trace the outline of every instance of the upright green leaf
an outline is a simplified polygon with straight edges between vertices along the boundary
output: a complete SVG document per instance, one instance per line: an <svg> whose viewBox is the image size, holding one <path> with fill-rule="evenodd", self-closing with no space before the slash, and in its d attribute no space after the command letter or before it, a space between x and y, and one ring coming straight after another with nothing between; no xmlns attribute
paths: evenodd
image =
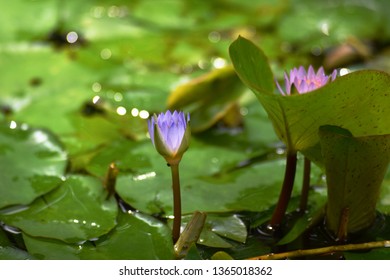
<svg viewBox="0 0 390 280"><path fill-rule="evenodd" d="M343 212L346 211L347 231L349 233L355 232L370 226L374 220L376 215L376 205L379 195L381 185L390 161L390 134L359 137L353 137L347 130L332 126L324 126L320 128L321 149L323 154L328 186L328 198L326 218L328 228L335 233L337 233Z"/></svg>
<svg viewBox="0 0 390 280"><path fill-rule="evenodd" d="M323 125L335 125L347 128L356 136L381 135L390 133L390 124L387 119L390 114L390 77L387 73L371 70L358 71L338 78L334 81L310 93L287 96L274 93L270 85L272 78L265 55L261 50L248 40L241 37L230 45L230 53L233 64L239 76L246 85L252 89L267 112L277 134L286 144L290 150L299 150L312 160L318 162L322 161L319 145L318 128Z"/></svg>

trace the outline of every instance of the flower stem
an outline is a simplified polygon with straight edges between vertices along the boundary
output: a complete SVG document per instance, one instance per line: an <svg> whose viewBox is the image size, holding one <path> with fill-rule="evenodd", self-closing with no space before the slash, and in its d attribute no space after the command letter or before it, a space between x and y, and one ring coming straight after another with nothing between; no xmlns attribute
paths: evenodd
<svg viewBox="0 0 390 280"><path fill-rule="evenodd" d="M181 197L180 190L179 169L179 165L177 164L170 165L171 169L172 178L173 200L173 208L174 216L172 232L173 242L176 243L179 238L180 234L181 222Z"/></svg>
<svg viewBox="0 0 390 280"><path fill-rule="evenodd" d="M295 251L291 251L282 253L273 253L256 257L250 258L250 260L269 260L286 259L297 258L307 256L319 255L328 254L336 252L352 251L357 250L366 250L380 248L386 248L390 247L390 240L384 240L382 241L377 241L365 243L355 244L337 245L319 248L311 249L300 249Z"/></svg>
<svg viewBox="0 0 390 280"><path fill-rule="evenodd" d="M296 152L287 151L286 164L284 179L281 192L276 207L274 211L271 219L269 225L273 229L277 229L280 225L287 209L288 203L291 197L292 190L293 188L296 170L297 156Z"/></svg>
<svg viewBox="0 0 390 280"><path fill-rule="evenodd" d="M311 161L305 157L304 160L304 166L303 181L301 194L300 203L299 209L300 213L304 213L306 211L307 207L308 197L310 185L311 162Z"/></svg>

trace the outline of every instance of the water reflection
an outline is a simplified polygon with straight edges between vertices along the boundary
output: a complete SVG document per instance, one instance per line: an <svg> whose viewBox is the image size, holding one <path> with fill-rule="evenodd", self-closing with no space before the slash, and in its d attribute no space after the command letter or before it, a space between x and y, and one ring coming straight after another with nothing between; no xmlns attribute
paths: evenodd
<svg viewBox="0 0 390 280"><path fill-rule="evenodd" d="M88 222L85 220L73 219L69 219L68 222L71 223L83 225L91 227L95 227L98 228L101 226L95 222Z"/></svg>
<svg viewBox="0 0 390 280"><path fill-rule="evenodd" d="M208 38L210 42L215 43L219 42L221 38L221 34L220 33L216 31L213 31L209 33Z"/></svg>
<svg viewBox="0 0 390 280"><path fill-rule="evenodd" d="M67 42L71 44L76 43L79 37L77 33L74 31L69 32L66 36L66 38Z"/></svg>
<svg viewBox="0 0 390 280"><path fill-rule="evenodd" d="M127 112L126 108L122 106L119 106L116 111L118 115L121 115L122 116L126 114Z"/></svg>
<svg viewBox="0 0 390 280"><path fill-rule="evenodd" d="M12 120L10 123L9 127L10 129L14 129L17 128L17 123L16 122Z"/></svg>
<svg viewBox="0 0 390 280"><path fill-rule="evenodd" d="M156 173L154 172L149 172L147 173L135 176L133 178L134 181L139 181L155 177L156 175Z"/></svg>
<svg viewBox="0 0 390 280"><path fill-rule="evenodd" d="M111 58L112 54L111 50L107 48L103 49L100 53L101 58L105 60L107 60Z"/></svg>
<svg viewBox="0 0 390 280"><path fill-rule="evenodd" d="M96 93L100 92L102 88L101 84L97 82L95 82L94 84L93 82L92 89L95 93Z"/></svg>
<svg viewBox="0 0 390 280"><path fill-rule="evenodd" d="M342 76L346 75L351 72L350 71L348 68L347 68L341 68L339 72L339 75Z"/></svg>
<svg viewBox="0 0 390 280"><path fill-rule="evenodd" d="M134 117L137 117L139 114L139 110L137 108L133 108L131 111L131 115Z"/></svg>
<svg viewBox="0 0 390 280"><path fill-rule="evenodd" d="M139 117L143 119L147 119L149 116L150 115L148 111L144 110L141 110L139 113Z"/></svg>
<svg viewBox="0 0 390 280"><path fill-rule="evenodd" d="M226 60L220 57L217 57L212 59L212 64L214 68L219 69L220 69L226 66L227 63Z"/></svg>
<svg viewBox="0 0 390 280"><path fill-rule="evenodd" d="M123 96L120 92L116 92L114 95L114 100L118 102L122 101L123 100Z"/></svg>

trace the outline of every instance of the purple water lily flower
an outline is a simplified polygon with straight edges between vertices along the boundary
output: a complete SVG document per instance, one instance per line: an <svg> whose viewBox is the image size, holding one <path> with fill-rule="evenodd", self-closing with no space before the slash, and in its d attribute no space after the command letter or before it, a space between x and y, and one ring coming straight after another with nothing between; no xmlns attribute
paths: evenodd
<svg viewBox="0 0 390 280"><path fill-rule="evenodd" d="M295 68L291 69L289 77L286 72L284 73L285 81L285 92L277 81L276 83L279 90L282 95L292 95L292 86L294 85L296 90L299 94L303 94L312 91L321 87L328 83L330 81L334 81L337 75L337 70L334 70L331 75L325 75L323 67L320 67L316 74L312 66L309 66L307 73L303 66L300 66L299 69Z"/></svg>
<svg viewBox="0 0 390 280"><path fill-rule="evenodd" d="M165 114L161 113L158 115L153 115L148 121L148 127L151 140L157 151L166 159L169 164L178 164L180 161L184 152L188 149L191 132L189 124L190 118L189 114L186 115L182 112L175 111L172 113L168 110Z"/></svg>

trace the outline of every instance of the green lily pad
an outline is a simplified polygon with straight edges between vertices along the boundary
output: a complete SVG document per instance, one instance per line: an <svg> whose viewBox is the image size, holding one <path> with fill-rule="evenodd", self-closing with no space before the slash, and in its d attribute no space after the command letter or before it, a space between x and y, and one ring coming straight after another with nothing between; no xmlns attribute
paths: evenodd
<svg viewBox="0 0 390 280"><path fill-rule="evenodd" d="M58 239L67 242L78 242L98 237L110 231L116 225L117 205L115 199L106 200L106 195L102 183L97 179L92 177L80 176L75 175L68 178L60 187L38 199L26 208L8 212L4 211L0 214L0 218L5 224L20 228L23 232L32 236L44 237Z"/></svg>
<svg viewBox="0 0 390 280"><path fill-rule="evenodd" d="M67 156L62 146L53 134L45 130L29 128L19 126L14 121L7 125L0 125L0 168L2 171L0 175L0 198L0 208L13 205L22 204L28 204L38 197L48 192L58 186L62 181L67 162Z"/></svg>
<svg viewBox="0 0 390 280"><path fill-rule="evenodd" d="M211 247L224 248L229 248L233 246L228 240L231 240L242 243L245 243L247 237L247 233L246 226L240 218L236 215L222 216L212 215L208 214L203 230L199 238L198 243L207 246Z"/></svg>
<svg viewBox="0 0 390 280"><path fill-rule="evenodd" d="M230 54L236 71L243 82L252 89L267 112L270 119L279 138L283 141L291 151L300 151L313 161L318 163L322 162L319 144L318 128L322 125L335 125L349 129L355 136L376 135L390 134L390 127L387 118L390 114L390 76L383 72L371 70L358 71L338 78L334 81L310 93L287 96L274 93L274 83L273 76L264 53L251 42L244 38L240 37L230 45Z"/></svg>
<svg viewBox="0 0 390 280"><path fill-rule="evenodd" d="M56 240L33 237L23 234L27 249L32 255L40 259L85 259L134 260L146 259L150 260L167 259L174 259L174 254L171 233L169 229L165 224L150 216L138 213L127 214L120 212L118 216L118 224L111 232L104 236L93 242L88 241L82 244L69 244Z"/></svg>
<svg viewBox="0 0 390 280"><path fill-rule="evenodd" d="M35 259L34 257L27 253L27 252L17 248L11 247L6 247L0 246L0 260L31 260Z"/></svg>
<svg viewBox="0 0 390 280"><path fill-rule="evenodd" d="M276 159L272 161L266 161L245 167L227 171L240 163L240 159L243 155L236 154L231 150L214 147L199 145L193 141L184 156L179 166L181 182L182 210L183 214L198 211L210 212L251 211L263 211L274 205L277 199L283 179L285 164L285 159ZM119 173L116 188L118 195L132 206L145 213L163 213L167 215L172 215L172 184L170 171L162 157L159 156L149 142L133 150L133 154L139 153L146 157L143 162L144 166L132 174L127 172ZM298 165L296 185L298 191L301 183L302 163ZM221 161L213 160L214 156ZM147 152L148 148L153 153Z"/></svg>
<svg viewBox="0 0 390 280"><path fill-rule="evenodd" d="M387 9L384 6L381 11L379 0L374 3L378 5L377 9L373 9L367 6L357 4L352 1L331 1L323 2L321 6L312 1L292 1L291 6L291 11L283 17L281 21L277 26L277 33L282 39L291 43L300 44L301 47L308 51L315 46L325 48L346 40L354 36L360 38L369 38L373 37L382 24L382 17L378 14ZM366 19L366 23L361 20L362 16ZM342 21L345 24L338 24Z"/></svg>
<svg viewBox="0 0 390 280"><path fill-rule="evenodd" d="M368 227L372 224L376 216L376 206L380 192L380 188L388 167L390 160L390 134L361 137L353 137L351 133L347 130L332 126L322 126L320 130L321 147L324 158L328 189L327 216L327 226L333 233L337 233L342 215L344 210L348 208L347 225L347 232L352 233Z"/></svg>

